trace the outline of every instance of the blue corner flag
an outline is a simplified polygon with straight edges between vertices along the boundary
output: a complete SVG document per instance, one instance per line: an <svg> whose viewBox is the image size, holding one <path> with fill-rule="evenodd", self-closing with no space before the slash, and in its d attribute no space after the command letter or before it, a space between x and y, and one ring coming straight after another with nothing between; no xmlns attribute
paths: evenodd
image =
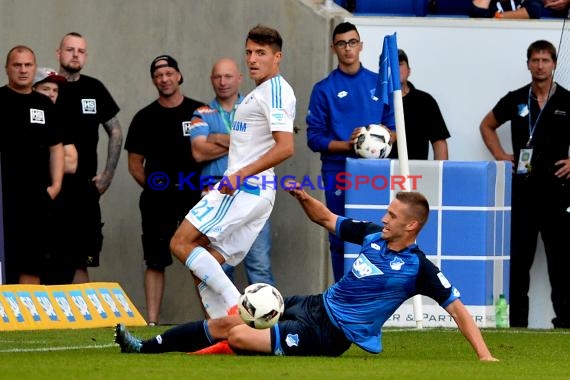
<svg viewBox="0 0 570 380"><path fill-rule="evenodd" d="M375 96L387 107L393 107L393 92L397 90L401 90L399 70L399 66L397 42L396 33L384 37L382 52L379 59L379 74L375 92Z"/></svg>

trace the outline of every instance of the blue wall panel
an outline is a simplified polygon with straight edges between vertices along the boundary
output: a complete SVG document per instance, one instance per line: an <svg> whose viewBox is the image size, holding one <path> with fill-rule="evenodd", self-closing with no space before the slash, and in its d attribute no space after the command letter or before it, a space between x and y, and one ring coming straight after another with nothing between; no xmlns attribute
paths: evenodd
<svg viewBox="0 0 570 380"><path fill-rule="evenodd" d="M412 161L410 163L410 173L422 174L419 190L428 196L431 210L429 220L418 238L418 244L427 256L440 265L445 275L461 292L464 303L469 306L492 308L495 300L500 293L508 294L509 248L510 230L511 164L506 162L428 161ZM388 205L398 189L375 189L370 185L362 185L358 189L354 186L346 190L346 215L361 220L370 220L379 223ZM390 178L391 174L400 174L398 161L353 159L347 161L347 170L353 180L378 175ZM358 245L346 245L345 269L349 270L358 251ZM488 311L479 317L486 318Z"/></svg>

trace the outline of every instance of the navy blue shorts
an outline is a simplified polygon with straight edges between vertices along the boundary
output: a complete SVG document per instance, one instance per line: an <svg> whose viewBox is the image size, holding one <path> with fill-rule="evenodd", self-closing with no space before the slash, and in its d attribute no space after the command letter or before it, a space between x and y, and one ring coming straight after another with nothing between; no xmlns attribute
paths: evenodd
<svg viewBox="0 0 570 380"><path fill-rule="evenodd" d="M271 328L271 343L273 353L277 355L300 356L340 356L350 347L351 343L345 336L343 332L332 324L325 310L322 294L309 296L294 296L285 298L285 310L277 325Z"/></svg>

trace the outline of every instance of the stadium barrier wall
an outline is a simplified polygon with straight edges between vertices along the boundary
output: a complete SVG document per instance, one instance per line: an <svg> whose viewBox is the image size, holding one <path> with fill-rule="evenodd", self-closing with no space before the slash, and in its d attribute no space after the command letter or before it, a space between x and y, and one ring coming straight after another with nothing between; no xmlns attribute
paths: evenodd
<svg viewBox="0 0 570 380"><path fill-rule="evenodd" d="M71 328L72 329L102 327L110 327L120 322L130 326L145 326L146 322L119 284L112 282L95 282L83 284L46 286L42 285L0 285L0 331L22 330L57 329Z"/></svg>
<svg viewBox="0 0 570 380"><path fill-rule="evenodd" d="M420 191L425 194L430 204L430 213L428 221L419 235L417 243L427 257L439 267L448 279L461 293L461 297L479 327L495 327L495 300L502 294L508 295L510 251L511 181L511 166L510 162L426 161L410 161L410 175L416 179L410 182L409 190L399 185L399 162L395 160L374 160L348 159L346 171L353 178L350 188L346 189L346 215L354 219L379 222L397 191L404 190ZM427 296L422 298L425 327L450 327L456 325L448 313ZM415 327L412 301L409 300L397 310L385 326ZM359 251L359 246L349 243L345 243L345 271L349 271ZM356 177L363 179L372 179L367 183L356 186ZM396 180L385 182L383 178Z"/></svg>

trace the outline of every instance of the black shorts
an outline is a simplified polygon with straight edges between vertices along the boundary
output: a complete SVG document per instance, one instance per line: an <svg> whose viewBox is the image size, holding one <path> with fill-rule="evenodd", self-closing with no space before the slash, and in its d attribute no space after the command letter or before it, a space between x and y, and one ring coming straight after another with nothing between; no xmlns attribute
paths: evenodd
<svg viewBox="0 0 570 380"><path fill-rule="evenodd" d="M92 180L72 175L65 175L61 191L57 198L59 217L61 221L61 241L62 247L71 258L76 268L98 267L103 240L101 213L99 201L100 193Z"/></svg>
<svg viewBox="0 0 570 380"><path fill-rule="evenodd" d="M141 212L142 226L142 244L146 266L151 269L162 270L173 262L170 250L170 241L178 226L189 211L199 199L200 193L198 190L179 191L175 190L167 191L158 191L146 190L141 193L139 207Z"/></svg>
<svg viewBox="0 0 570 380"><path fill-rule="evenodd" d="M4 206L4 241L0 244L4 244L6 272L6 283L11 284L18 283L18 278L22 274L41 276L48 260L59 252L53 246L53 236L57 223L54 217L55 206L47 191L42 189L37 192L31 192L23 190L12 196Z"/></svg>
<svg viewBox="0 0 570 380"><path fill-rule="evenodd" d="M309 296L294 296L285 298L285 310L277 325L271 328L271 341L272 351L277 354L292 356L340 356L350 347L351 343L345 336L343 332L332 324L326 312L322 294Z"/></svg>

